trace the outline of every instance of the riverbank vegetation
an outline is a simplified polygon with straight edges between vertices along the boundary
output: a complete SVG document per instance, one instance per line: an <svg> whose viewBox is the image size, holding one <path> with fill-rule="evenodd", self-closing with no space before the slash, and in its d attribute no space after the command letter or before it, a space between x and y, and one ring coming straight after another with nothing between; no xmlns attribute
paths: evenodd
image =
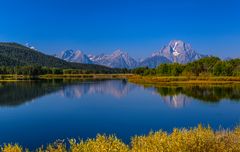
<svg viewBox="0 0 240 152"><path fill-rule="evenodd" d="M31 81L56 80L62 80L66 81L70 80L72 81L89 80L102 80L119 79L127 79L133 76L132 74L46 74L44 75L33 76L27 75L0 75L0 83L7 82L27 81Z"/></svg>
<svg viewBox="0 0 240 152"><path fill-rule="evenodd" d="M85 141L81 140L80 141L73 139L68 140L68 142L58 141L45 147L41 147L36 150L38 152L44 152L42 151L51 152L107 152L105 151L112 152L161 152L165 151L172 152L180 151L189 152L196 152L209 151L213 152L236 151L240 151L240 128L238 127L231 131L229 130L224 130L214 131L209 127L202 127L200 124L198 127L190 129L174 129L171 135L163 131L151 132L147 135L143 136L136 136L131 138L131 144L126 144L119 139L115 136L97 135L96 139L89 139ZM28 151L28 150L16 144L5 144L1 147L1 151L6 152L17 152Z"/></svg>
<svg viewBox="0 0 240 152"><path fill-rule="evenodd" d="M139 75L146 76L182 76L189 77L193 76L198 77L198 76L202 77L219 76L240 76L240 59L236 59L228 60L225 61L220 59L216 57L208 57L189 63L185 64L173 63L160 64L157 68L149 69L151 68L143 67L137 68L132 70L132 73Z"/></svg>
<svg viewBox="0 0 240 152"><path fill-rule="evenodd" d="M105 78L125 78L132 82L139 83L203 83L219 83L240 82L240 59L236 59L228 60L224 61L216 57L208 57L186 64L171 63L165 64L161 64L157 67L152 69L146 67L142 67L133 69L97 69L85 69L87 68L79 69L74 69L54 68L39 66L4 66L0 67L0 81L7 80L12 80L36 77L47 78L96 78L100 77Z"/></svg>
<svg viewBox="0 0 240 152"><path fill-rule="evenodd" d="M180 84L223 84L236 83L240 83L240 76L200 76L152 76L148 76L134 75L128 78L129 83L130 82L140 84Z"/></svg>
<svg viewBox="0 0 240 152"><path fill-rule="evenodd" d="M157 67L151 69L147 67L141 67L133 69L110 69L112 70L106 69L95 69L77 68L73 69L65 68L54 68L43 66L38 66L34 65L30 66L0 66L0 74L21 75L29 75L33 76L37 75L56 74L60 74L58 75L65 74L73 75L82 74L134 74L144 76L169 76L200 77L208 77L213 76L211 77L223 76L227 77L232 76L240 76L240 59L236 59L228 60L224 61L216 57L207 57L187 64L171 63L161 64Z"/></svg>
<svg viewBox="0 0 240 152"><path fill-rule="evenodd" d="M131 82L143 84L174 83L230 83L240 83L240 59L236 59L228 60L224 61L216 57L207 57L190 63L184 64L173 63L165 64L160 64L157 68L151 69L144 67L133 69L132 73L136 75L128 79Z"/></svg>
<svg viewBox="0 0 240 152"><path fill-rule="evenodd" d="M84 79L88 78L97 79L103 78L104 79L125 78L131 75L128 69L112 69L111 71L107 70L96 70L76 69L69 69L53 68L37 66L23 66L9 67L3 66L1 67L0 68L0 81L4 81L23 80L35 79L37 78L46 79L73 78Z"/></svg>

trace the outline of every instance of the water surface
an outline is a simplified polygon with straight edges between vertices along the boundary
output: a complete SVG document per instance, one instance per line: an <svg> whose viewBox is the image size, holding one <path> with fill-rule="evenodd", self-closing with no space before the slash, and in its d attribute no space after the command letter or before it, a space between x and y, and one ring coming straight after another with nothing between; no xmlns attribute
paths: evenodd
<svg viewBox="0 0 240 152"><path fill-rule="evenodd" d="M176 127L193 127L201 123L205 125L211 125L214 129L218 129L221 125L224 128L233 128L240 122L240 85L196 85L174 86L142 86L130 83L125 80L109 80L95 81L91 80L83 81L57 80L44 81L5 83L0 83L0 143L16 143L32 148L38 147L54 141L57 139L80 138L85 139L95 137L97 133L106 134L114 134L128 144L130 136L147 134L151 130L157 130L161 129L169 132Z"/></svg>

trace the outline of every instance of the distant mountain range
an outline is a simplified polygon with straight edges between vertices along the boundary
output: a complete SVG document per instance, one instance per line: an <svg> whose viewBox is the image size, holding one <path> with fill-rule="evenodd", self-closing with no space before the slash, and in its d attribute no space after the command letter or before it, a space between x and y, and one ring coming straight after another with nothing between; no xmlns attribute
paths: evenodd
<svg viewBox="0 0 240 152"><path fill-rule="evenodd" d="M32 65L39 66L52 67L56 68L75 69L89 70L98 71L112 72L115 70L113 69L105 66L93 64L87 64L68 62L57 58L40 52L35 49L20 44L14 43L0 43L0 66L34 66ZM78 55L74 53L74 56L78 57ZM73 57L70 59L74 61Z"/></svg>
<svg viewBox="0 0 240 152"><path fill-rule="evenodd" d="M124 52L120 51L122 50L117 50L112 53L113 54L107 55L103 55L105 54L95 56L91 55L89 55L91 61L96 64L104 65L109 67L120 68L133 68L137 66L138 64L138 62L133 58L128 55L128 53Z"/></svg>
<svg viewBox="0 0 240 152"><path fill-rule="evenodd" d="M89 64L96 64L114 68L129 68L129 69L137 67L147 67L154 68L163 63L181 63L183 64L194 61L207 56L196 52L191 46L191 45L180 40L172 40L171 42L160 49L160 50L153 53L150 57L146 57L146 58L140 61L138 61L132 57L127 53L120 50L115 50L112 54L108 55L104 54L96 55L87 55L82 52L78 50L77 51L69 50L64 51L54 56L69 62L73 62Z"/></svg>
<svg viewBox="0 0 240 152"><path fill-rule="evenodd" d="M183 64L194 61L207 56L199 53L192 49L191 45L184 42L180 40L173 40L168 44L163 47L158 51L154 52L151 56L145 58L139 61L130 56L128 53L124 52L119 49L115 51L111 54L89 55L85 54L79 50L67 50L53 56L47 55L37 50L33 47L29 45L25 46L20 44L14 43L0 43L0 66L12 66L35 65L44 66L48 67L65 68L72 68L94 70L100 70L111 71L111 68L127 68L129 69L137 67L148 67L152 68L156 67L160 64L165 63L183 63Z"/></svg>

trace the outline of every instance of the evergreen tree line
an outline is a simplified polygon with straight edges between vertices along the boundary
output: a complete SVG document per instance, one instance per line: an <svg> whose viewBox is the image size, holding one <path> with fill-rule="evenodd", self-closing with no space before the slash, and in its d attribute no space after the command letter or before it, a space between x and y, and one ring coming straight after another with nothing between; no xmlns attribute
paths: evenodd
<svg viewBox="0 0 240 152"><path fill-rule="evenodd" d="M216 57L207 57L187 64L172 63L162 64L161 63L158 67L151 69L147 67L143 67L137 68L132 70L132 73L142 75L149 75L170 76L240 76L240 59L236 59L228 60L225 61L220 59Z"/></svg>

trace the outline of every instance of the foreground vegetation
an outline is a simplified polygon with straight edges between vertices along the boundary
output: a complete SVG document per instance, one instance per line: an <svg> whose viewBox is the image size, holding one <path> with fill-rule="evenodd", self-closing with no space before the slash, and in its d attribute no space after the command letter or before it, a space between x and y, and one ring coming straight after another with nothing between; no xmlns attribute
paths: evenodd
<svg viewBox="0 0 240 152"><path fill-rule="evenodd" d="M74 139L71 139L66 143L62 141L58 141L45 147L41 147L36 150L38 152L44 152L42 151L51 152L108 152L161 152L165 151L172 152L180 151L185 152L200 152L204 151L209 152L224 152L231 151L236 152L240 151L240 128L236 128L232 131L226 130L214 131L209 127L203 127L200 125L196 128L188 129L174 129L172 133L170 134L162 131L152 132L145 136L136 136L131 139L131 143L128 145L122 142L121 140L114 136L99 135L94 139L89 139L85 141L82 140L78 141ZM17 152L28 151L28 150L16 144L5 144L1 147L1 151L6 152Z"/></svg>

